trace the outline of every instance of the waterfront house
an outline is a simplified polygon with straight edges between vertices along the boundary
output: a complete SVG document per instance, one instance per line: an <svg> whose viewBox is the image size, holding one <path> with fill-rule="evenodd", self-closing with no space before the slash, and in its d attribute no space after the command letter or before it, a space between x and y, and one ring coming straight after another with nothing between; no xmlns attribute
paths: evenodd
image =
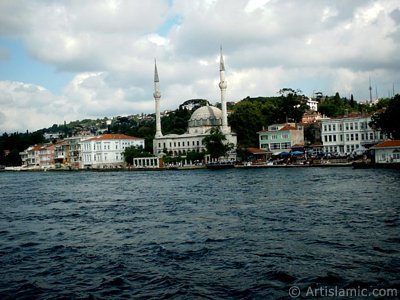
<svg viewBox="0 0 400 300"><path fill-rule="evenodd" d="M268 151L270 151L275 154L282 152L290 152L293 145L304 145L304 131L303 126L293 123L287 123L283 124L275 124L268 126L267 130L263 130L258 132L259 136L259 148Z"/></svg>
<svg viewBox="0 0 400 300"><path fill-rule="evenodd" d="M50 143L48 144L42 145L39 150L39 166L44 169L46 169L50 167L54 167L55 155L55 148L54 144Z"/></svg>
<svg viewBox="0 0 400 300"><path fill-rule="evenodd" d="M390 140L383 142L371 147L371 150L374 150L375 154L375 162L378 163L400 163L400 140Z"/></svg>
<svg viewBox="0 0 400 300"><path fill-rule="evenodd" d="M24 151L19 153L21 157L23 167L24 166L30 167L32 168L37 167L37 169L40 165L40 150L42 146L40 145L34 145L29 147L25 150Z"/></svg>
<svg viewBox="0 0 400 300"><path fill-rule="evenodd" d="M141 138L129 136L122 134L107 134L85 139L80 142L80 148L82 161L81 166L83 168L105 168L122 167L124 164L124 160L123 153L126 148L134 146L132 147L144 148L145 144L145 140Z"/></svg>
<svg viewBox="0 0 400 300"><path fill-rule="evenodd" d="M355 154L356 152L365 150L378 143L383 141L385 137L382 133L370 127L369 123L371 120L371 114L351 114L330 119L321 119L321 135L325 153L337 153L343 155Z"/></svg>
<svg viewBox="0 0 400 300"><path fill-rule="evenodd" d="M56 163L60 166L76 169L80 168L81 160L81 156L80 149L81 145L80 142L85 138L81 136L76 136L74 137L70 137L56 143L55 146L55 151ZM87 139L90 137L84 137Z"/></svg>

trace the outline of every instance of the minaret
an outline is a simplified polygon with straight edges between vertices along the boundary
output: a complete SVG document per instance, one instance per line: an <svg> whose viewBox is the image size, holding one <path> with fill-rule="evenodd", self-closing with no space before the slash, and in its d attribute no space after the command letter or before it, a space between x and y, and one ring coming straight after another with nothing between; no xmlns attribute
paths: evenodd
<svg viewBox="0 0 400 300"><path fill-rule="evenodd" d="M159 78L157 69L156 60L155 61L154 80L154 94L153 94L155 101L156 124L156 131L155 138L163 137L162 136L161 125L160 106L160 100L161 96L159 82Z"/></svg>
<svg viewBox="0 0 400 300"><path fill-rule="evenodd" d="M221 45L220 52L220 80L219 87L221 91L221 98L222 118L222 133L228 133L229 128L228 130L227 113L227 108L225 96L226 91L227 87L227 83L225 80L225 70L223 57L222 52L222 47Z"/></svg>

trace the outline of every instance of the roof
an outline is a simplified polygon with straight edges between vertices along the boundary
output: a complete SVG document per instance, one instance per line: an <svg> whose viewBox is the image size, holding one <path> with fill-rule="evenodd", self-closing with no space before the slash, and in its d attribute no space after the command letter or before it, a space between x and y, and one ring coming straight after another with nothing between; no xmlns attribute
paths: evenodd
<svg viewBox="0 0 400 300"><path fill-rule="evenodd" d="M265 154L269 152L270 151L265 151L267 150L251 147L247 148L246 147L246 151L252 154Z"/></svg>
<svg viewBox="0 0 400 300"><path fill-rule="evenodd" d="M197 109L191 116L190 121L198 120L215 119L221 119L222 117L222 112L219 108L212 106L210 106L206 105L208 106L203 106Z"/></svg>
<svg viewBox="0 0 400 300"><path fill-rule="evenodd" d="M268 132L286 131L289 130L297 130L297 128L288 123L284 124L274 124L269 126L269 127L272 126L279 126L283 125L283 127L278 130L271 130L271 131L267 129L264 129L257 132L257 133Z"/></svg>
<svg viewBox="0 0 400 300"><path fill-rule="evenodd" d="M380 148L395 148L400 147L400 140L389 140L384 142L383 142L376 145L372 147L373 149Z"/></svg>
<svg viewBox="0 0 400 300"><path fill-rule="evenodd" d="M357 118L369 117L372 116L372 113L348 113L350 114L335 117L331 118L331 120L340 119Z"/></svg>
<svg viewBox="0 0 400 300"><path fill-rule="evenodd" d="M106 134L102 135L90 138L85 141L93 141L110 140L145 140L142 138L130 136L123 134Z"/></svg>
<svg viewBox="0 0 400 300"><path fill-rule="evenodd" d="M280 129L280 131L293 130L297 130L296 127L289 125L291 124L286 124L285 126Z"/></svg>

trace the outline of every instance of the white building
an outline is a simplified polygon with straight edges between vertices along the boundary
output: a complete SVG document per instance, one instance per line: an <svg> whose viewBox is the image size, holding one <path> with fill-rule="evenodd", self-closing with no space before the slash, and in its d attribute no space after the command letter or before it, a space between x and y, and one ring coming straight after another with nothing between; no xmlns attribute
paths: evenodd
<svg viewBox="0 0 400 300"><path fill-rule="evenodd" d="M81 146L80 147L82 161L81 166L83 168L97 168L118 167L124 165L124 160L123 153L126 148L131 146L144 148L145 144L144 139L125 135L123 134L107 134L90 138L80 141Z"/></svg>
<svg viewBox="0 0 400 300"><path fill-rule="evenodd" d="M378 163L400 163L400 140L389 140L382 143L378 144L371 148L375 151L375 162Z"/></svg>
<svg viewBox="0 0 400 300"><path fill-rule="evenodd" d="M40 150L42 146L40 145L29 146L25 151L19 153L21 157L22 163L22 165L30 167L39 167L40 165Z"/></svg>
<svg viewBox="0 0 400 300"><path fill-rule="evenodd" d="M385 137L378 131L373 130L369 125L371 119L371 115L361 114L349 114L351 115L328 119L321 119L321 136L324 147L324 152L329 153L350 154L363 150L367 149L379 142L383 141Z"/></svg>
<svg viewBox="0 0 400 300"><path fill-rule="evenodd" d="M206 150L203 139L210 134L212 128L219 128L226 138L226 142L233 144L235 150L237 145L237 138L236 134L232 132L227 120L227 108L225 96L227 85L225 78L225 70L223 58L221 49L220 60L220 81L219 86L221 93L221 104L222 110L212 106L204 106L197 109L192 115L189 121L188 130L185 134L180 135L174 134L163 135L161 128L160 105L160 100L161 96L159 84L159 78L156 64L155 66L154 81L154 90L156 118L156 134L153 143L153 151L154 155L159 157L165 154L169 154L175 156L185 155L188 151L195 151L200 152ZM236 152L234 149L229 155L229 159L236 159Z"/></svg>
<svg viewBox="0 0 400 300"><path fill-rule="evenodd" d="M315 111L319 110L318 109L318 102L310 98L309 97L306 104L309 106L310 110Z"/></svg>

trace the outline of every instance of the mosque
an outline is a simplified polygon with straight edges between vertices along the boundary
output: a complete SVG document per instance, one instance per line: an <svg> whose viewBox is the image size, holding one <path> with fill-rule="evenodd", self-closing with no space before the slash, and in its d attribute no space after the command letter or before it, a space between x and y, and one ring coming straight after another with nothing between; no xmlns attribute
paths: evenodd
<svg viewBox="0 0 400 300"><path fill-rule="evenodd" d="M160 100L161 96L160 89L158 72L156 63L155 62L154 81L154 92L156 119L156 133L153 142L153 154L159 157L166 154L170 154L174 156L184 155L188 152L194 151L199 152L207 150L202 140L210 134L212 128L218 127L226 138L226 143L230 143L234 145L233 150L228 155L228 160L235 160L236 156L237 138L236 133L232 132L227 120L227 106L225 97L227 86L225 79L225 68L221 47L220 60L220 79L219 86L221 93L221 106L222 110L216 107L207 105L199 108L193 112L188 123L188 129L186 133L180 135L174 134L163 135L161 127L160 106Z"/></svg>

